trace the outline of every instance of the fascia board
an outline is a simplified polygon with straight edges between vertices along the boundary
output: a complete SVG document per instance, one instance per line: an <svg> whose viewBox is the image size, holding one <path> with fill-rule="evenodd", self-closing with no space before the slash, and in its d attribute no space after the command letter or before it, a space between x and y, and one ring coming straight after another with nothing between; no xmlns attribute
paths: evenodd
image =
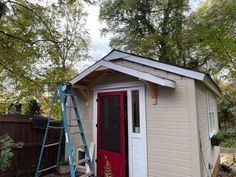
<svg viewBox="0 0 236 177"><path fill-rule="evenodd" d="M154 61L137 56L120 52L118 51L112 51L108 56L104 57L104 60L109 61L118 59L122 59L136 63L144 65L158 69L172 73L178 74L181 75L192 78L194 79L203 81L204 77L205 74L199 72L193 71L175 66L163 63L157 62L159 61Z"/></svg>
<svg viewBox="0 0 236 177"><path fill-rule="evenodd" d="M102 66L106 67L119 72L136 77L140 79L144 80L164 86L168 87L175 88L176 84L174 81L156 76L148 73L143 72L133 69L129 68L119 65L113 63L108 61L100 60L100 61L96 63L86 70L84 71L69 82L72 84L72 85L79 81L97 69Z"/></svg>

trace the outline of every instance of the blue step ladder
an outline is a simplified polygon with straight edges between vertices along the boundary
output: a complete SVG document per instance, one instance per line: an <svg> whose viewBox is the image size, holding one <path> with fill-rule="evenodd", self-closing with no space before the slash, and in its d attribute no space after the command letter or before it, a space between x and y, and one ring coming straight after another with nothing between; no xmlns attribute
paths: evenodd
<svg viewBox="0 0 236 177"><path fill-rule="evenodd" d="M63 134L63 130L64 130L65 136L65 140L68 158L69 162L70 174L71 177L75 177L76 175L76 171L79 164L86 163L89 168L89 171L91 171L86 173L79 177L85 177L94 176L94 169L87 143L83 128L78 109L76 98L73 94L72 87L71 83L66 83L60 82L56 84L56 88L53 97L51 108L49 113L48 120L42 145L42 146L39 159L37 165L36 174L35 172L35 177L39 177L42 173L43 172L54 169L58 168L60 157L61 150L61 146ZM82 146L80 146L80 150L81 148L85 154L85 158L78 161L78 163L74 162L73 157L73 151L71 147L69 132L69 127L75 127L75 126L79 128L78 136L80 134L82 141ZM41 169L40 170L45 147L46 148L54 146L58 146L56 164L50 167L44 168L45 169ZM53 122L54 121L50 118L52 117L52 113L56 99L58 93L59 95L61 106L62 121L60 127L49 124ZM69 125L67 120L66 109L66 108L70 107L71 109L71 106L67 106L67 98L70 97L72 101L72 107L74 110L76 116L76 120L78 125ZM47 137L49 132L49 129L60 129L60 131L59 142L48 144L46 144ZM63 91L64 88L64 93Z"/></svg>

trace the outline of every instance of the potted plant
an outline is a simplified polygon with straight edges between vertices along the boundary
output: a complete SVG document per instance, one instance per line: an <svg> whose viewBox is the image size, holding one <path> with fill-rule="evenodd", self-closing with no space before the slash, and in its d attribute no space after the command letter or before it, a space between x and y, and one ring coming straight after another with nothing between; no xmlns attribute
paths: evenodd
<svg viewBox="0 0 236 177"><path fill-rule="evenodd" d="M220 132L218 132L214 135L213 136L211 139L211 145L214 146L219 146L221 142L222 142L224 138L224 134L223 133L219 131Z"/></svg>

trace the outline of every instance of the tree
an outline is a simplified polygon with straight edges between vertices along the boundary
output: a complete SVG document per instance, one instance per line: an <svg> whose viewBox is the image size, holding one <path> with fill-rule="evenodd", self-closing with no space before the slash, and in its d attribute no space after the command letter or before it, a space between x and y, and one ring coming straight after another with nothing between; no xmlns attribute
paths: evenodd
<svg viewBox="0 0 236 177"><path fill-rule="evenodd" d="M194 49L195 55L199 58L201 58L198 52L202 50L202 55L207 56L206 59L207 66L211 75L215 75L220 74L220 76L230 80L236 77L236 35L235 31L236 11L236 4L234 0L207 0L201 4L194 13L190 16L189 21L190 22L188 26L192 26L191 31L190 29L192 35L195 39Z"/></svg>
<svg viewBox="0 0 236 177"><path fill-rule="evenodd" d="M203 70L213 75L217 72L227 68L227 71L234 75L236 70L235 55L236 44L235 39L235 23L236 5L234 0L207 0L200 4L196 10L192 12L189 9L188 1L181 0L173 1L168 0L148 1L143 0L139 1L102 0L100 7L100 20L107 24L103 31L104 34L110 33L114 34L111 40L110 46L123 50L132 52L149 57L157 58L161 61L165 61L170 63L188 67L198 70Z"/></svg>
<svg viewBox="0 0 236 177"><path fill-rule="evenodd" d="M236 5L235 0L206 0L201 3L194 12L189 11L188 1L180 0L175 1L167 0L147 1L143 0L139 1L129 0L125 1L117 0L102 0L100 6L100 20L108 24L103 30L103 34L112 33L113 35L109 46L143 55L156 58L160 60L198 70L204 71L212 76L223 92L219 100L220 117L225 120L235 115L235 108L236 102L235 97L236 87L235 83L236 73L236 35L235 31L236 13Z"/></svg>
<svg viewBox="0 0 236 177"><path fill-rule="evenodd" d="M15 100L27 102L29 100L33 97L34 98L41 102L49 95L50 95L55 86L55 83L59 81L66 81L73 77L78 71L75 67L76 63L80 60L84 60L88 58L88 49L89 37L87 32L84 27L86 14L83 10L83 5L81 1L70 0L72 1L61 0L49 3L39 3L39 1L34 1L20 0L18 1L10 0L0 1L4 6L6 10L2 14L0 21L0 73L2 81L7 80L14 86L14 90L20 93L16 95ZM4 91L8 91L7 87Z"/></svg>
<svg viewBox="0 0 236 177"><path fill-rule="evenodd" d="M144 0L138 1L129 0L125 1L115 0L103 0L100 5L100 20L106 23L108 25L103 29L103 33L112 33L113 35L110 45L113 47L123 50L132 52L150 57L160 58L159 60L177 64L182 64L180 59L183 59L183 47L181 42L182 40L183 23L186 18L184 14L188 9L188 3L184 0L171 1L169 0L165 1L161 0L155 1L148 1Z"/></svg>
<svg viewBox="0 0 236 177"><path fill-rule="evenodd" d="M194 33L197 40L195 46L198 46L198 50L204 50L203 55L208 56L206 63L201 69L204 70L214 77L214 79L222 90L222 94L218 101L219 115L220 121L225 124L233 120L235 126L236 100L236 35L235 31L236 13L236 5L234 0L207 0L201 4L191 17L190 19L192 23Z"/></svg>
<svg viewBox="0 0 236 177"><path fill-rule="evenodd" d="M31 116L36 115L40 115L41 113L41 107L37 101L35 100L31 100L25 105L24 109L24 113L27 115L33 115Z"/></svg>
<svg viewBox="0 0 236 177"><path fill-rule="evenodd" d="M236 84L235 80L234 83L225 83L221 81L219 84L219 85L222 90L222 94L220 98L218 100L218 113L220 122L224 123L225 128L227 128L227 123L230 123L230 125L236 125Z"/></svg>

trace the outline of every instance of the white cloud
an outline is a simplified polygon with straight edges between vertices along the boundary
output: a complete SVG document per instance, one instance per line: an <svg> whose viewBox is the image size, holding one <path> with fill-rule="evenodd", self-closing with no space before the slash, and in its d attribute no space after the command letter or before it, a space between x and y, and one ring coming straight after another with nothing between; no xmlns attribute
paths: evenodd
<svg viewBox="0 0 236 177"><path fill-rule="evenodd" d="M108 53L111 49L109 46L110 38L110 37L108 34L105 38L103 35L102 37L100 32L104 24L102 24L99 20L99 7L97 6L92 5L88 6L87 4L86 9L86 10L88 14L86 25L86 27L89 31L91 39L90 50L90 54L93 60L96 61L98 60Z"/></svg>

